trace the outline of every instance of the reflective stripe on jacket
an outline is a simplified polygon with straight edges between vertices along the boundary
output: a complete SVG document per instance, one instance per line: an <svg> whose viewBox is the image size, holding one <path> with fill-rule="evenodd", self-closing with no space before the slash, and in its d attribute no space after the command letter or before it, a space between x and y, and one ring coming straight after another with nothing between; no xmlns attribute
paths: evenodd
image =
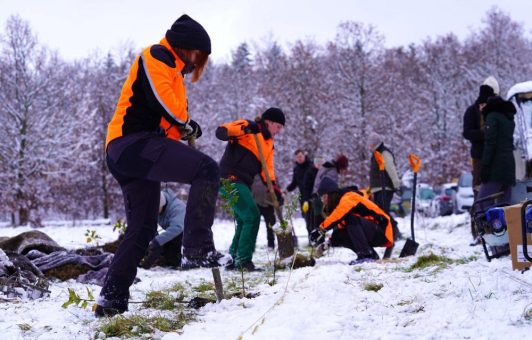
<svg viewBox="0 0 532 340"><path fill-rule="evenodd" d="M266 182L266 176L262 168L259 154L255 139L253 134L245 134L244 129L250 122L243 119L218 126L217 135L219 139L226 140L221 136L226 136L229 142L225 150L220 163L221 176L227 178L245 183L250 187L256 174L260 173L264 182ZM256 135L257 136L263 152L268 172L272 181L275 181L274 164L274 145L272 137L266 139L264 129L267 127L263 126L263 132Z"/></svg>
<svg viewBox="0 0 532 340"><path fill-rule="evenodd" d="M168 138L179 140L181 136L180 129L189 119L184 78L181 72L184 64L170 46L164 37L159 44L153 45L143 50L139 56L134 60L121 92L114 115L108 126L106 146L113 140L121 136L142 131L156 131L159 127L163 129Z"/></svg>

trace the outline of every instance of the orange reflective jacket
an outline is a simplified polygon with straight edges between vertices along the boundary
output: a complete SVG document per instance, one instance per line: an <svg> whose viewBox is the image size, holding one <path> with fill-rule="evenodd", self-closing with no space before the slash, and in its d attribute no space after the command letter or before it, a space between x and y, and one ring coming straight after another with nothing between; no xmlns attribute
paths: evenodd
<svg viewBox="0 0 532 340"><path fill-rule="evenodd" d="M143 50L133 63L122 89L115 112L108 126L106 146L114 139L124 135L142 131L156 131L159 127L164 130L168 138L179 140L181 136L180 128L189 121L186 92L182 71L184 63L177 55L164 37L159 44L153 45Z"/></svg>
<svg viewBox="0 0 532 340"><path fill-rule="evenodd" d="M266 177L261 165L259 153L253 134L246 134L244 130L248 125L249 121L243 119L224 124L219 127L217 131L217 135L220 139L230 141L223 156L220 165L223 177L234 177L251 186L251 184L255 175L260 171L262 179L266 182ZM272 181L275 181L274 164L274 143L272 138L265 138L264 133L258 133L257 136L263 152L268 172Z"/></svg>
<svg viewBox="0 0 532 340"><path fill-rule="evenodd" d="M393 239L393 230L390 217L379 207L375 203L355 192L349 192L345 193L340 199L340 201L337 206L328 217L324 220L320 226L322 229L326 230L330 228L334 225L339 225L340 228L345 225L344 217L348 214L350 214L361 217L378 225L383 231L387 241L386 247L392 246L394 242ZM385 226L381 225L378 220L384 217L387 222Z"/></svg>

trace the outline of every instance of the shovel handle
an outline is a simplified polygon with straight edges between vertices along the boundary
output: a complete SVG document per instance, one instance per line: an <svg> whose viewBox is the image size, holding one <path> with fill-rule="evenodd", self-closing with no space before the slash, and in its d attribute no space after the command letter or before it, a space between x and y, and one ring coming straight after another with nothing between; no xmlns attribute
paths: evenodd
<svg viewBox="0 0 532 340"><path fill-rule="evenodd" d="M378 167L380 171L384 171L385 167L385 162L381 152L377 151L374 151L373 155L378 165Z"/></svg>
<svg viewBox="0 0 532 340"><path fill-rule="evenodd" d="M253 134L253 136L258 152L262 168L264 172L266 178L267 190L270 193L274 208L277 215L280 221L283 221L282 210L281 212L280 206L274 191L271 177L269 173L263 151L262 146L257 135L258 134Z"/></svg>
<svg viewBox="0 0 532 340"><path fill-rule="evenodd" d="M417 155L413 154L409 154L408 158L411 167L415 174L416 173L417 173L422 163L422 160Z"/></svg>

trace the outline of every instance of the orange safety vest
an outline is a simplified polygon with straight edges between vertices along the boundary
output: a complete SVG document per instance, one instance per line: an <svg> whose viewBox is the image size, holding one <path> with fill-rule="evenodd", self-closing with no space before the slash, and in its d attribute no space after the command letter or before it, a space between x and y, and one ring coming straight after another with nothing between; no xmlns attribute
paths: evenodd
<svg viewBox="0 0 532 340"><path fill-rule="evenodd" d="M184 78L181 72L184 64L164 37L158 45L153 45L144 49L131 66L128 77L123 86L114 115L108 125L106 141L106 147L113 140L126 134L142 131L155 131L159 126L165 131L166 137L176 140L180 140L181 136L180 128L189 121L187 99Z"/></svg>
<svg viewBox="0 0 532 340"><path fill-rule="evenodd" d="M251 152L257 159L260 163L260 158L258 148L256 144L254 136L251 134L245 134L244 129L249 123L246 119L239 120L221 125L221 127L225 128L230 139L229 140L230 143L237 143ZM257 136L263 152L269 175L272 181L275 181L274 164L274 147L273 138L265 139L262 133L258 133ZM261 176L266 183L266 177L263 169L261 170Z"/></svg>
<svg viewBox="0 0 532 340"><path fill-rule="evenodd" d="M355 192L350 192L345 193L340 199L340 201L337 206L325 220L321 223L320 227L325 230L329 229L334 224L338 224L340 229L346 225L344 219L347 214L350 214L361 217L378 225L380 225L375 218L375 214L383 217L388 221L383 231L388 242L386 243L385 247L389 247L393 245L394 241L393 234L393 229L389 215L385 213L382 209L369 199ZM357 208L361 206L365 208L363 213Z"/></svg>

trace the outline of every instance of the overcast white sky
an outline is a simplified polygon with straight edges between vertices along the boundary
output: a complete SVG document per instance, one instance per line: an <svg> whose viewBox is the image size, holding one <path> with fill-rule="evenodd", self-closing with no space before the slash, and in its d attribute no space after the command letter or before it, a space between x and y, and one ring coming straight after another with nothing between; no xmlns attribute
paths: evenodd
<svg viewBox="0 0 532 340"><path fill-rule="evenodd" d="M231 51L242 42L246 41L252 45L270 39L278 40L283 46L298 39L312 38L321 43L334 39L337 25L342 21L351 20L374 25L385 37L387 47L420 42L428 36L435 37L452 31L462 39L473 29L478 28L487 10L495 5L511 15L513 20L524 23L528 35L532 30L532 0L371 0L192 0L186 1L169 0L0 0L0 32L4 32L6 18L12 14L18 14L29 23L41 42L58 51L67 59L81 58L94 49L106 51L117 48L124 42L131 41L139 48L158 42L165 32L181 14L187 13L202 24L211 36L214 62L230 60Z"/></svg>

